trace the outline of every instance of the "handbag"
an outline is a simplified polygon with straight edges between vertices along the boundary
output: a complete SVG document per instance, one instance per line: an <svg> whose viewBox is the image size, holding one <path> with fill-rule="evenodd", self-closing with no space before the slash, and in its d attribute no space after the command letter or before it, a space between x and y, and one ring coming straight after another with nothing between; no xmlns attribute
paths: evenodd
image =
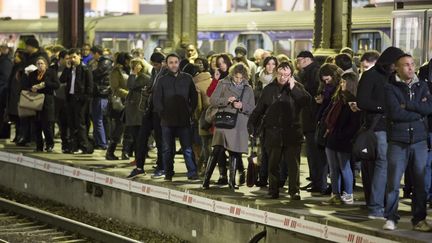
<svg viewBox="0 0 432 243"><path fill-rule="evenodd" d="M25 117L29 117L36 116L36 111L34 110L29 109L20 107L19 105L18 108L18 116L21 118Z"/></svg>
<svg viewBox="0 0 432 243"><path fill-rule="evenodd" d="M379 116L375 116L369 128L366 128L366 126L362 126L355 137L353 142L352 151L352 157L354 161L375 161L378 155L377 140L376 136L374 132L374 129L378 122L380 118Z"/></svg>
<svg viewBox="0 0 432 243"><path fill-rule="evenodd" d="M111 101L112 109L116 111L122 111L125 107L121 98L121 97L114 95L111 96Z"/></svg>
<svg viewBox="0 0 432 243"><path fill-rule="evenodd" d="M26 90L22 90L20 94L19 103L18 107L23 108L24 108L36 111L41 111L43 107L45 96L44 94L33 92Z"/></svg>
<svg viewBox="0 0 432 243"><path fill-rule="evenodd" d="M235 127L239 111L238 108L237 111L235 113L231 112L223 111L218 111L215 115L214 121L215 123L215 127L218 128L231 129ZM243 87L241 95L239 99L241 102L244 93L245 87Z"/></svg>
<svg viewBox="0 0 432 243"><path fill-rule="evenodd" d="M325 124L325 122L318 122L315 130L314 139L316 144L320 147L325 147L327 139L327 128Z"/></svg>
<svg viewBox="0 0 432 243"><path fill-rule="evenodd" d="M212 124L212 123L207 122L206 117L206 115L208 108L202 112L201 113L198 123L199 123L199 128L205 130L207 130L211 128Z"/></svg>

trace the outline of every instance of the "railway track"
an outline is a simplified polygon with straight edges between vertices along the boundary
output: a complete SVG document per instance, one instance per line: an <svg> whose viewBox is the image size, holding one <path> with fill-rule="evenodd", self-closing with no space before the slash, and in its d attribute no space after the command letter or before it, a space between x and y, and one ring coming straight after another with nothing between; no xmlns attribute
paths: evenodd
<svg viewBox="0 0 432 243"><path fill-rule="evenodd" d="M89 242L105 242L109 243L128 242L140 242L135 240L116 234L76 221L43 211L39 209L14 202L6 199L0 198L0 243L7 242L18 242L22 243L31 242L58 242L66 243Z"/></svg>

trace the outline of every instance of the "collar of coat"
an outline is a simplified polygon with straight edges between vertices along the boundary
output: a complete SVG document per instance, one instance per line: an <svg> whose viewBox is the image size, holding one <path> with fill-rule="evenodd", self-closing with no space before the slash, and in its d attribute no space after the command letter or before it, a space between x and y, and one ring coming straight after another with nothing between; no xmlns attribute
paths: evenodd
<svg viewBox="0 0 432 243"><path fill-rule="evenodd" d="M404 84L406 85L410 88L417 83L419 83L420 82L417 76L418 75L414 75L413 79L412 80L409 84L406 84L404 80L402 80L396 73L395 75L395 79L396 83L400 84Z"/></svg>

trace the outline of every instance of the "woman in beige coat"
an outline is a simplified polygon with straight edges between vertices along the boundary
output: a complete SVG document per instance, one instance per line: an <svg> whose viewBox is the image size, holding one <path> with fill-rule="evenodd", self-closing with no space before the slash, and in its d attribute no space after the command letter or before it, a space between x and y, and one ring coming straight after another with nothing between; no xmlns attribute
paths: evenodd
<svg viewBox="0 0 432 243"><path fill-rule="evenodd" d="M218 107L218 111L221 111L234 113L238 111L237 120L234 128L230 129L216 127L214 132L212 144L213 150L208 162L206 169L204 182L202 188L209 189L209 181L217 162L221 160L226 150L229 154L229 186L233 189L237 189L235 181L236 169L241 161L241 155L248 152L248 136L247 126L248 118L255 106L254 95L252 88L249 84L248 79L250 75L247 67L243 63L239 63L230 67L229 76L219 82L214 92L210 98L210 104L214 107Z"/></svg>

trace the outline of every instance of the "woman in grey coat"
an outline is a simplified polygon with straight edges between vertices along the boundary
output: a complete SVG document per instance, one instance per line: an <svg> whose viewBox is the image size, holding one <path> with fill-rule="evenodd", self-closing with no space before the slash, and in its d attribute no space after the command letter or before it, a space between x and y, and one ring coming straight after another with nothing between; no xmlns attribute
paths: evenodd
<svg viewBox="0 0 432 243"><path fill-rule="evenodd" d="M148 90L151 89L152 84L150 76L146 74L147 70L145 70L144 62L141 59L138 58L131 60L131 74L127 81L127 87L129 91L126 97L124 113L125 117L125 123L126 129L129 133L128 136L124 136L124 140L130 140L124 142L131 145L134 144L134 148L129 151L133 150L136 154L137 149L136 147L138 143L136 143L142 121L145 111L145 107L149 94Z"/></svg>
<svg viewBox="0 0 432 243"><path fill-rule="evenodd" d="M224 79L220 81L210 99L210 105L218 108L218 111L229 112L234 113L238 111L237 120L234 128L230 129L220 128L216 127L214 133L212 144L213 150L206 167L204 182L202 188L209 189L209 181L217 162L223 160L225 151L229 152L229 186L233 189L238 189L235 182L236 169L241 161L241 155L248 152L248 137L247 124L249 116L254 108L255 104L253 90L248 81L249 76L249 70L244 64L238 63L231 67L229 71L229 75ZM241 168L244 166L238 166Z"/></svg>

